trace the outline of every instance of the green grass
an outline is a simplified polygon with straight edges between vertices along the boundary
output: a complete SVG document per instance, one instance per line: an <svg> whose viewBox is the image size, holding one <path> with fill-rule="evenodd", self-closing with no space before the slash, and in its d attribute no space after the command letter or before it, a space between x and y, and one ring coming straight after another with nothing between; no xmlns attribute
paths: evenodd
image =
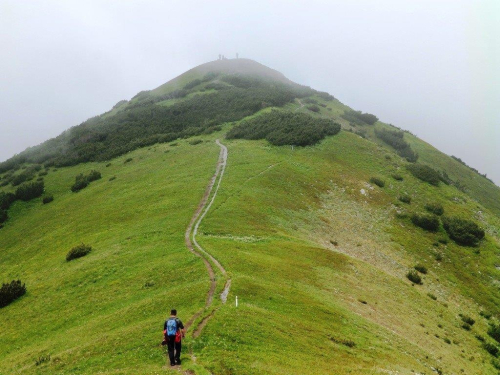
<svg viewBox="0 0 500 375"><path fill-rule="evenodd" d="M475 336L487 337L488 321L479 312L488 311L498 318L500 304L498 258L500 248L498 188L459 163L407 133L405 138L420 155L420 160L467 184L467 194L450 185L429 186L410 174L403 159L374 136L374 128L389 126L379 122L374 126L352 126L339 116L348 108L337 100L327 101L315 96L321 112L313 114L297 102L284 106L289 110L306 111L315 116L332 118L346 129L365 128L367 140L345 130L313 147L272 147L265 141L223 140L231 125L226 124L222 132L195 138L205 141L192 146L187 139L140 149L105 163L90 163L50 171L45 178L46 194L54 195L54 201L44 206L39 198L28 203L16 201L9 211L9 219L0 231L0 283L20 278L27 285L27 294L0 311L0 374L145 374L178 373L166 368L165 348L160 347L162 324L169 309L175 307L184 322L203 307L210 282L203 262L185 249L184 232L215 169L219 149L213 141L218 137L229 147L228 165L216 200L199 228L198 242L222 263L233 281L227 304L215 303L215 313L196 340L188 332L183 357L183 368L199 374L346 374L431 373L430 367L442 368L444 373L493 374L491 359ZM488 233L477 249L462 247L450 240L441 226L436 233L427 232L411 224L411 213L424 213L427 203L441 203L447 215L468 218L478 222ZM103 177L76 194L69 191L76 175L96 169ZM183 86L202 74L193 70L152 92L162 94ZM82 242L94 248L87 256L66 263L65 256L69 250ZM417 264L425 264L427 271L420 286L412 286L405 274ZM459 313L478 318L471 331L462 330ZM368 181L375 175L386 182L384 188L373 187ZM399 196L411 196L411 205L400 203ZM37 359L50 356L50 360L36 366ZM266 107L251 118L272 110ZM187 354L190 350L196 357L195 364ZM399 182L390 176L397 174L404 179ZM239 307L233 304L238 295Z"/></svg>

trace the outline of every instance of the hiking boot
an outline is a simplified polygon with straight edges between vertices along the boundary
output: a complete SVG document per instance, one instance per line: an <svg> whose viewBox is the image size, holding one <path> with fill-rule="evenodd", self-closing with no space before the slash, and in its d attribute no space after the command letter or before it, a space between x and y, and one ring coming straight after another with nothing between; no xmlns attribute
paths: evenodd
<svg viewBox="0 0 500 375"><path fill-rule="evenodd" d="M172 367L176 366L176 364L174 363L170 363L171 368Z"/></svg>
<svg viewBox="0 0 500 375"><path fill-rule="evenodd" d="M181 365L181 360L180 359L176 359L176 365Z"/></svg>

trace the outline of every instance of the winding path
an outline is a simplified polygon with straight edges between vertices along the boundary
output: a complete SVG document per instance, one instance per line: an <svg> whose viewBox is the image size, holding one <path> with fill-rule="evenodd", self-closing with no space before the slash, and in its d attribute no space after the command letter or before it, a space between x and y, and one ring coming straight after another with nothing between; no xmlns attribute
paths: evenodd
<svg viewBox="0 0 500 375"><path fill-rule="evenodd" d="M186 324L186 328L189 328L195 320L199 318L203 312L209 308L212 304L216 288L216 281L214 268L212 263L217 267L224 277L227 277L227 272L220 262L200 246L196 240L196 236L200 224L212 205L217 195L223 176L227 162L228 150L217 138L216 143L220 148L220 153L215 172L210 181L206 189L202 199L187 228L185 234L185 242L189 251L202 259L206 267L211 281L204 308L197 312ZM213 312L204 318L193 333L193 337L198 337L201 331L213 314ZM220 296L223 303L226 302L232 280L228 278L223 291ZM212 193L212 197L207 206L208 200ZM211 193L215 185L215 191Z"/></svg>

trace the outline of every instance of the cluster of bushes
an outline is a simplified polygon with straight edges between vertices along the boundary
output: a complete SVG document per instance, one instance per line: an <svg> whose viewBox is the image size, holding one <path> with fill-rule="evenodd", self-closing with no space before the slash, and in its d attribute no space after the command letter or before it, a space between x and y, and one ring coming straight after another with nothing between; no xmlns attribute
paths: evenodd
<svg viewBox="0 0 500 375"><path fill-rule="evenodd" d="M231 139L238 138L254 140L261 139L265 139L275 146L287 145L304 146L316 144L327 136L334 135L340 131L340 125L328 119L315 118L305 113L293 112L287 112L275 110L242 122L234 127L228 132L226 138Z"/></svg>
<svg viewBox="0 0 500 375"><path fill-rule="evenodd" d="M454 240L457 243L464 246L477 246L482 239L484 238L485 234L484 230L479 227L475 222L469 220L456 217L443 217L443 225L450 238Z"/></svg>
<svg viewBox="0 0 500 375"><path fill-rule="evenodd" d="M100 172L93 170L87 175L79 174L75 179L75 183L72 185L71 190L73 192L77 192L83 189L89 185L92 182L101 178L102 177Z"/></svg>
<svg viewBox="0 0 500 375"><path fill-rule="evenodd" d="M365 124L371 125L375 124L378 120L378 117L372 114L366 113L362 113L361 111L347 110L340 116L343 118L348 121L361 125L367 125Z"/></svg>
<svg viewBox="0 0 500 375"><path fill-rule="evenodd" d="M407 168L413 176L423 181L435 186L438 186L440 181L441 181L441 177L439 173L430 167L426 165L418 164L412 164L407 166Z"/></svg>
<svg viewBox="0 0 500 375"><path fill-rule="evenodd" d="M427 211L433 214L440 216L444 214L444 209L442 205L438 203L428 203L424 206Z"/></svg>
<svg viewBox="0 0 500 375"><path fill-rule="evenodd" d="M84 162L108 160L138 148L161 142L170 142L178 138L185 138L215 131L217 127L226 122L238 121L266 107L273 106L280 107L293 101L298 97L312 96L316 91L303 86L272 81L251 77L233 75L221 77L225 88L212 93L190 97L169 106L156 105L159 101L186 96L190 90L183 89L163 95L155 95L150 92L141 92L129 103L114 114L94 117L39 146L31 148L0 164L0 174L26 162L57 166L69 166Z"/></svg>
<svg viewBox="0 0 500 375"><path fill-rule="evenodd" d="M45 182L41 181L26 183L20 186L16 190L15 195L16 199L26 201L39 197L43 194L44 190L44 183Z"/></svg>
<svg viewBox="0 0 500 375"><path fill-rule="evenodd" d="M42 195L44 191L44 181L37 181L23 184L17 188L15 193L10 193L0 192L0 224L4 223L8 218L8 214L7 212L14 201L19 200L28 201Z"/></svg>
<svg viewBox="0 0 500 375"><path fill-rule="evenodd" d="M83 243L73 248L67 253L66 257L66 261L70 261L84 256L91 252L92 251L92 247L88 245L84 245Z"/></svg>
<svg viewBox="0 0 500 375"><path fill-rule="evenodd" d="M10 304L10 303L24 295L26 292L26 286L19 280L14 280L9 283L3 283L0 289L0 308L4 307Z"/></svg>
<svg viewBox="0 0 500 375"><path fill-rule="evenodd" d="M439 229L440 222L438 218L434 215L424 215L412 214L411 219L412 223L417 226L428 231L435 232Z"/></svg>
<svg viewBox="0 0 500 375"><path fill-rule="evenodd" d="M34 165L28 167L24 166L22 172L14 176L14 168L8 173L3 176L1 181L0 186L6 186L10 184L15 187L27 181L31 181L36 176L37 172L41 170L42 167L39 165ZM48 174L45 172L40 172L39 176L42 176ZM20 169L22 165L17 165L16 170Z"/></svg>
<svg viewBox="0 0 500 375"><path fill-rule="evenodd" d="M385 129L376 129L375 132L376 136L386 143L394 148L400 156L404 158L408 161L413 163L417 161L418 157L417 153L411 149L410 145L404 139L404 132L397 130L393 131Z"/></svg>

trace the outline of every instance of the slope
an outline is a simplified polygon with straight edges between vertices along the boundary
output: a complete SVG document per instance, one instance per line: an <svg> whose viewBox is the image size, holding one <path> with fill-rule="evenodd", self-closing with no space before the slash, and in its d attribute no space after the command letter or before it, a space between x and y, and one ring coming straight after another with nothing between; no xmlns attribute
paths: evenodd
<svg viewBox="0 0 500 375"><path fill-rule="evenodd" d="M341 123L344 130L311 147L276 147L263 140L223 140L229 150L226 172L212 206L199 227L197 242L224 266L233 283L225 306L218 301L207 325L200 325L201 316L195 320L185 345L194 356L185 356L183 370L197 373L272 374L306 373L317 374L453 373L494 374L493 358L483 347L483 341L496 345L486 333L489 323L498 317L498 289L499 219L492 206L480 201L479 192L491 199L496 187L485 190L482 184L464 191L451 184L428 185L413 176L406 168L408 163L375 135L374 129L390 125L352 124L341 116L350 108L317 92L310 92L303 99L286 103L278 110L307 113L316 118L330 118ZM272 112L268 105L239 120L223 123L208 134L140 148L107 162L83 163L75 166L46 168L46 194L54 194L54 201L43 206L38 198L27 203L16 201L9 211L9 219L0 231L0 276L4 281L20 278L27 284L28 294L0 311L0 373L112 373L135 374L169 373L159 342L162 321L168 309L176 307L185 322L202 309L211 283L202 261L187 251L183 236L215 169L219 150L214 141L234 128ZM437 232L427 232L411 224L411 214L424 212L427 203L441 203L446 215L475 219L486 231L486 237L477 248L457 246L440 225ZM437 152L428 155L429 146L407 134L403 135L424 161L446 170L447 157ZM76 175L98 169L104 176L76 194L69 191ZM69 249L84 241L95 248L85 257L68 263L63 259ZM153 104L157 106L186 103L204 92L206 82L193 87L192 97L172 98ZM422 285L412 285L405 276L417 263L426 267ZM464 330L461 315L472 317L476 323ZM25 163L12 173L14 177L31 168ZM382 188L370 182L372 176L386 181ZM460 165L450 177L456 178L466 166ZM398 200L402 195L411 197L409 204ZM13 191L16 187L5 185L3 191ZM218 282L217 293L222 291L223 283ZM240 303L236 309L234 301L238 295ZM192 337L196 328L201 335Z"/></svg>

